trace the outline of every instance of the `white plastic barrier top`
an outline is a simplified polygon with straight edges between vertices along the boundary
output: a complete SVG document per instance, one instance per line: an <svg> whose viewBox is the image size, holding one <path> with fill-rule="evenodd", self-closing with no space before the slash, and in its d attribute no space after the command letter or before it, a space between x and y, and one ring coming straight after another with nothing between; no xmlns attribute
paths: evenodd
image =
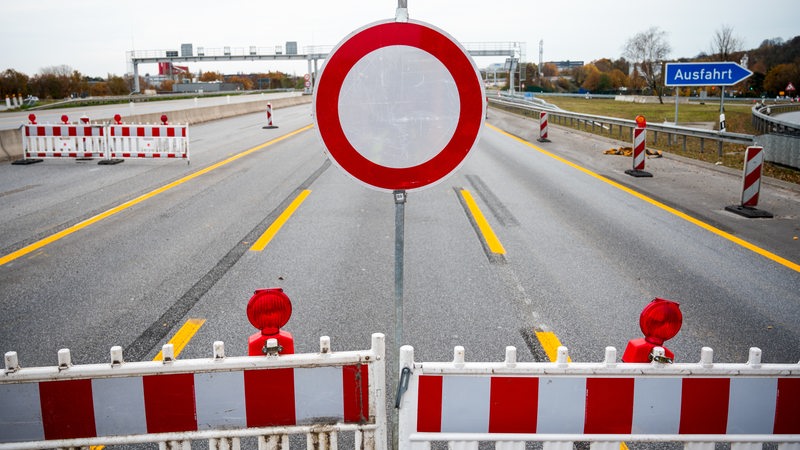
<svg viewBox="0 0 800 450"><path fill-rule="evenodd" d="M590 441L593 449L619 450L622 441L674 441L694 450L714 450L714 442L730 442L732 450L753 450L765 442L777 442L780 450L800 450L800 364L760 364L761 351L753 347L747 364L714 364L710 347L703 349L700 362L695 364L629 364L616 362L616 349L606 348L606 361L602 363L568 363L566 347L559 348L559 360L553 363L517 363L515 348L508 346L505 363L465 363L463 347L456 347L454 362L413 362L413 347L405 346L400 349L401 388L408 387L400 401L399 436L401 450L428 450L432 441L449 441L451 448L477 450L480 442L493 441L498 448L524 450L526 441L544 441L544 450L572 450L574 441Z"/></svg>
<svg viewBox="0 0 800 450"><path fill-rule="evenodd" d="M372 349L363 351L331 352L329 338L320 339L320 353L248 357L225 357L222 342L216 342L212 359L174 360L171 343L163 347L164 362L123 362L121 347L111 348L111 363L71 366L69 350L59 350L59 367L20 368L15 351L5 354L6 369L0 378L0 449L31 449L154 442L188 448L192 439L209 439L210 448L239 448L241 437L258 437L260 448L281 445L288 450L288 434L306 433L309 444L320 449L337 442L337 432L353 432L356 449L386 450L385 373L385 344L383 334L372 334Z"/></svg>
<svg viewBox="0 0 800 450"><path fill-rule="evenodd" d="M188 124L180 125L154 125L132 124L108 125L108 142L110 158L181 158L189 161Z"/></svg>
<svg viewBox="0 0 800 450"><path fill-rule="evenodd" d="M23 147L23 154L25 159L42 158L105 158L105 129L102 125L78 124L25 124L22 131Z"/></svg>

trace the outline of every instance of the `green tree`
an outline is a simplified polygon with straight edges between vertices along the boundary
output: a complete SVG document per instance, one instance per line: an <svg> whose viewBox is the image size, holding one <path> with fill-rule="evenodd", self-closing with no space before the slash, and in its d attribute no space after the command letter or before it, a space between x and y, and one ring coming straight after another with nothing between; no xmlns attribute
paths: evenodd
<svg viewBox="0 0 800 450"><path fill-rule="evenodd" d="M627 87L630 83L629 77L624 72L617 68L614 68L609 74L610 79L612 88L616 90L622 87Z"/></svg>
<svg viewBox="0 0 800 450"><path fill-rule="evenodd" d="M599 90L600 78L602 73L594 64L590 63L575 71L575 75L581 75L579 76L574 76L574 81L584 89L591 92L596 92Z"/></svg>
<svg viewBox="0 0 800 450"><path fill-rule="evenodd" d="M198 81L205 82L222 81L224 78L222 74L218 72L212 71L208 71L210 72L203 72L200 76Z"/></svg>
<svg viewBox="0 0 800 450"><path fill-rule="evenodd" d="M718 60L727 61L731 61L734 53L742 51L742 40L733 34L733 27L724 24L720 29L716 30L712 38L711 47L711 52Z"/></svg>
<svg viewBox="0 0 800 450"><path fill-rule="evenodd" d="M123 78L119 76L109 74L107 77L107 84L111 95L127 95L130 91L129 83Z"/></svg>
<svg viewBox="0 0 800 450"><path fill-rule="evenodd" d="M110 90L107 82L103 81L99 82L92 83L89 87L89 94L94 97L99 96L105 96L110 95Z"/></svg>
<svg viewBox="0 0 800 450"><path fill-rule="evenodd" d="M0 74L0 94L4 99L5 96L20 95L24 96L28 94L28 89L29 77L26 75L13 69L7 69Z"/></svg>
<svg viewBox="0 0 800 450"><path fill-rule="evenodd" d="M252 90L254 85L253 81L249 77L236 75L236 76L229 77L227 81L233 83L238 83L242 84L242 90Z"/></svg>
<svg viewBox="0 0 800 450"><path fill-rule="evenodd" d="M671 47L666 38L666 32L656 27L652 27L647 30L640 32L629 38L624 47L624 56L635 62L635 71L644 81L648 87L658 95L659 102L663 104L662 92L663 88L663 80L662 73L663 63L671 51Z"/></svg>
<svg viewBox="0 0 800 450"><path fill-rule="evenodd" d="M785 89L790 82L796 86L794 87L800 86L800 68L795 64L786 63L777 65L768 71L764 80L764 89L772 95L776 95Z"/></svg>

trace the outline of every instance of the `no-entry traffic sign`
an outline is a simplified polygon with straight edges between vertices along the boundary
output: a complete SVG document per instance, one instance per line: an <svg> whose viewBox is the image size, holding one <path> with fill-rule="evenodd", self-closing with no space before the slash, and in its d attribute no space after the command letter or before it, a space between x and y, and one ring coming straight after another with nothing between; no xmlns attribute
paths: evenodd
<svg viewBox="0 0 800 450"><path fill-rule="evenodd" d="M387 191L420 189L442 180L458 168L477 142L485 115L484 90L477 67L461 45L444 32L426 23L410 20L406 22L384 21L368 25L350 34L332 51L323 68L314 92L313 108L317 131L331 159L351 176L372 188Z"/></svg>

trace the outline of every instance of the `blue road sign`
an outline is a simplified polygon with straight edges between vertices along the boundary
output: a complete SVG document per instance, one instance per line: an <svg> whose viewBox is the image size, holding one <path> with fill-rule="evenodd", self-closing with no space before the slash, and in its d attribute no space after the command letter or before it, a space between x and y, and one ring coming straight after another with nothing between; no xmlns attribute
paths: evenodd
<svg viewBox="0 0 800 450"><path fill-rule="evenodd" d="M700 63L666 63L665 86L729 86L734 85L751 76L752 72L745 68L734 62L704 62Z"/></svg>

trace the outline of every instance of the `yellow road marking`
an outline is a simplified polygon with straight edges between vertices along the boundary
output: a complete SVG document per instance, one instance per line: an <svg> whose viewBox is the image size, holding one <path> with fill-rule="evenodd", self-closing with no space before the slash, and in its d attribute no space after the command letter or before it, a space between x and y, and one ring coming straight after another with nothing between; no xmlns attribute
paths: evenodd
<svg viewBox="0 0 800 450"><path fill-rule="evenodd" d="M506 252L503 246L494 232L469 191L462 189L460 192L482 235L490 250L494 253L504 255Z"/></svg>
<svg viewBox="0 0 800 450"><path fill-rule="evenodd" d="M562 345L560 341L556 335L552 332L540 331L536 331L535 334L540 343L545 351L546 354L551 362L555 362L557 359L557 351L558 347ZM567 362L571 362L571 358L568 356Z"/></svg>
<svg viewBox="0 0 800 450"><path fill-rule="evenodd" d="M33 252L49 244L87 227L166 191L219 168L252 153L313 128L313 124L311 124L265 143L234 155L228 158L147 193L108 210L38 241L0 258L0 266Z"/></svg>
<svg viewBox="0 0 800 450"><path fill-rule="evenodd" d="M502 134L536 150L541 153L578 170L661 209L685 220L697 226L732 242L756 253L766 258L797 272L800 272L800 264L788 260L724 231L655 200L643 194L596 173L554 154L518 137L512 135L494 126L487 124L488 127Z"/></svg>
<svg viewBox="0 0 800 450"><path fill-rule="evenodd" d="M252 251L262 251L269 243L295 211L311 192L312 191L306 189L301 192L286 209L268 228L262 235L253 245L250 249Z"/></svg>
<svg viewBox="0 0 800 450"><path fill-rule="evenodd" d="M190 318L167 343L169 344L173 344L174 352L174 356L177 357L191 339L205 322L205 319ZM152 361L161 361L163 358L162 351L159 352Z"/></svg>

